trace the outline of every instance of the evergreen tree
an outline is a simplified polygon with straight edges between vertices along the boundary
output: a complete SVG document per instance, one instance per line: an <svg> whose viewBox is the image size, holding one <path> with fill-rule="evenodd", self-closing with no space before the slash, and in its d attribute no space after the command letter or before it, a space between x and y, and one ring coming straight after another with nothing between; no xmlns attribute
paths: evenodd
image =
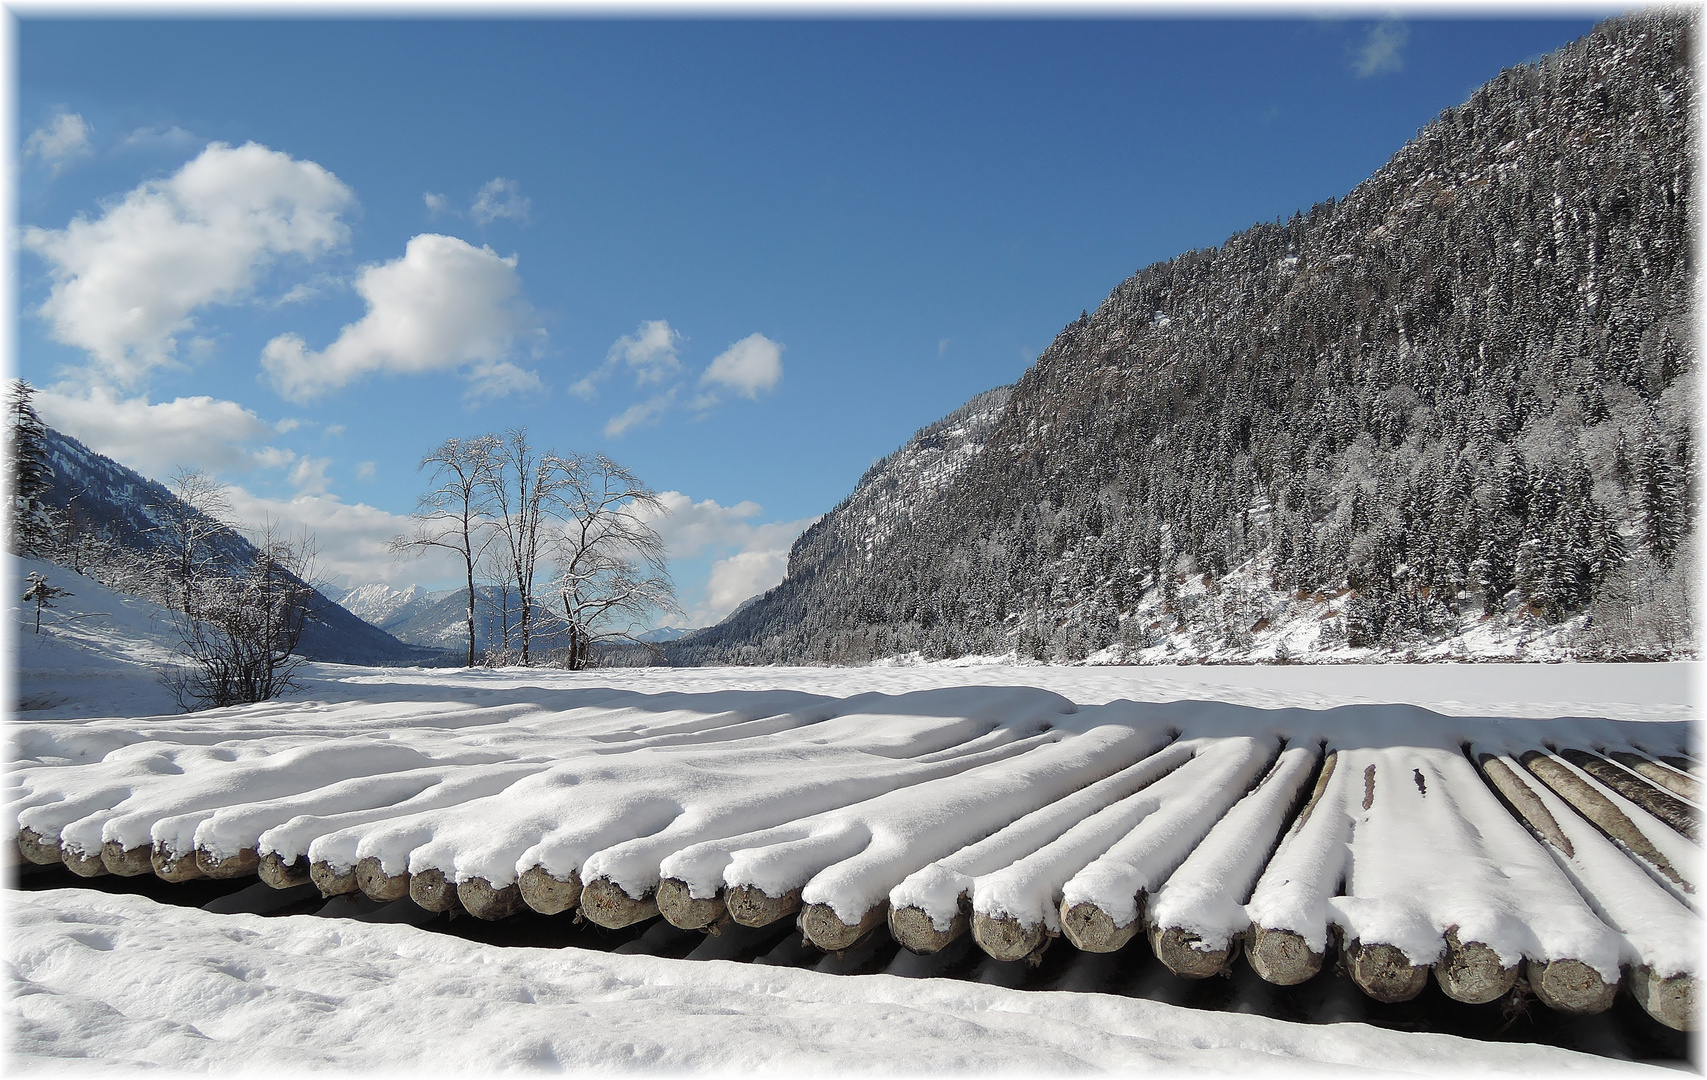
<svg viewBox="0 0 1707 1080"><path fill-rule="evenodd" d="M52 543L52 520L44 498L53 475L47 459L46 440L47 429L33 407L34 388L22 380L15 380L10 389L8 404L9 417L7 450L11 465L12 499L10 519L11 549L23 554L43 554Z"/></svg>

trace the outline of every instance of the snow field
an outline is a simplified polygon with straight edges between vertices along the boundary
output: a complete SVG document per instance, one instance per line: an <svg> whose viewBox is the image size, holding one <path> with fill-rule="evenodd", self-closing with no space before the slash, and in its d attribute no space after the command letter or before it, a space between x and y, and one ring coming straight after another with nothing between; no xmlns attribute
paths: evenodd
<svg viewBox="0 0 1707 1080"><path fill-rule="evenodd" d="M1544 1003L1572 1012L1604 1009L1622 983L1664 1024L1692 1026L1699 916L1691 907L1697 846L1677 829L1695 778L1661 760L1684 752L1687 723L1448 716L1407 705L1268 710L1211 701L1078 703L1034 686L963 686L841 697L775 688L652 693L509 679L459 679L456 694L405 679L401 705L366 700L286 703L142 720L47 721L18 725L5 803L25 859L63 862L82 873L256 874L275 887L311 880L326 894L353 891L496 919L525 905L617 927L662 914L678 926L763 925L795 913L807 938L825 950L845 949L887 921L902 944L928 953L967 931L995 958L1035 957L1058 935L1086 951L1112 951L1143 929L1169 969L1194 978L1225 968L1243 947L1260 975L1283 985L1313 975L1337 943L1355 983L1378 1001L1415 996L1432 973L1449 995L1476 1003L1504 996L1523 972ZM1589 753L1612 788L1579 765ZM1672 825L1638 803L1670 809Z"/></svg>

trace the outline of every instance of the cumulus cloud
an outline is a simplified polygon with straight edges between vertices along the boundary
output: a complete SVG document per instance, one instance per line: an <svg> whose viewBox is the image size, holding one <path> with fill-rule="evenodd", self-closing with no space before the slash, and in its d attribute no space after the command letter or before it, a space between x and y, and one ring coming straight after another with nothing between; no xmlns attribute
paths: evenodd
<svg viewBox="0 0 1707 1080"><path fill-rule="evenodd" d="M721 620L744 601L779 584L786 571L788 552L794 540L817 518L772 522L755 521L764 512L758 503L748 500L727 507L709 499L696 502L681 492L667 491L658 496L667 514L652 521L673 561L686 561L716 554L703 585L684 581L684 596L691 603L682 626L707 626Z"/></svg>
<svg viewBox="0 0 1707 1080"><path fill-rule="evenodd" d="M1402 50L1408 39L1410 28L1397 19L1388 19L1372 26L1358 50L1352 67L1360 78L1400 71L1403 66Z"/></svg>
<svg viewBox="0 0 1707 1080"><path fill-rule="evenodd" d="M570 387L570 392L589 401L596 396L598 386L618 370L625 368L633 372L636 387L665 382L682 370L677 348L684 339L666 320L649 320L641 323L633 334L620 337L609 348L605 361L596 369Z"/></svg>
<svg viewBox="0 0 1707 1080"><path fill-rule="evenodd" d="M783 372L781 358L784 346L756 332L735 343L713 360L701 377L701 385L714 384L723 386L755 401L759 392L772 390L781 380Z"/></svg>
<svg viewBox="0 0 1707 1080"><path fill-rule="evenodd" d="M373 461L363 461L358 464L356 471L357 478L361 480L370 480L375 477L377 470L377 464Z"/></svg>
<svg viewBox="0 0 1707 1080"><path fill-rule="evenodd" d="M477 397L539 387L538 376L515 367L507 361L519 335L532 328L533 316L522 297L516 257L502 258L489 247L476 248L455 237L422 233L409 240L402 258L362 269L355 286L369 308L360 321L347 325L325 351L312 351L300 336L290 332L273 339L263 349L262 365L277 390L290 401L307 401L375 372L411 374L467 368Z"/></svg>
<svg viewBox="0 0 1707 1080"><path fill-rule="evenodd" d="M449 198L443 194L428 192L423 194L423 198L429 217L435 219L453 210Z"/></svg>
<svg viewBox="0 0 1707 1080"><path fill-rule="evenodd" d="M123 138L118 145L118 150L187 149L199 142L198 138L192 133L180 126L174 125L170 127L145 126L134 130Z"/></svg>
<svg viewBox="0 0 1707 1080"><path fill-rule="evenodd" d="M361 503L346 503L334 494L300 494L287 500L254 495L242 487L232 487L229 492L234 518L255 528L270 520L283 532L294 534L305 528L314 536L318 553L317 563L318 577L333 586L346 588L369 583L453 582L458 568L445 552L430 549L418 559L396 560L387 547L390 538L410 531L411 519Z"/></svg>
<svg viewBox="0 0 1707 1080"><path fill-rule="evenodd" d="M44 421L100 452L153 477L165 476L179 465L215 471L240 471L258 467L284 467L296 459L295 453L268 445L252 448L248 445L275 435L277 429L235 402L205 396L185 397L153 404L145 398L120 398L108 387L94 387L77 393L57 386L39 391L35 403Z"/></svg>
<svg viewBox="0 0 1707 1080"><path fill-rule="evenodd" d="M500 177L487 182L479 189L470 210L471 217L479 224L486 225L497 219L507 219L523 223L528 222L531 212L531 200L521 194L519 182Z"/></svg>
<svg viewBox="0 0 1707 1080"><path fill-rule="evenodd" d="M81 114L62 111L54 116L47 124L31 133L23 144L23 157L26 161L35 159L47 164L56 173L72 160L90 153L89 127Z"/></svg>
<svg viewBox="0 0 1707 1080"><path fill-rule="evenodd" d="M343 242L348 231L340 215L354 201L351 191L326 169L251 142L238 148L214 142L170 178L142 183L95 218L80 216L63 229L26 228L22 245L46 261L53 284L48 298L38 310L56 340L85 350L106 379L130 387L151 369L174 361L178 335L193 327L192 313L206 305L235 303L251 293L260 270L282 255L313 257Z"/></svg>
<svg viewBox="0 0 1707 1080"><path fill-rule="evenodd" d="M317 458L305 456L296 462L289 475L289 482L299 495L317 495L325 493L330 488L330 480L326 472L332 463L330 458Z"/></svg>

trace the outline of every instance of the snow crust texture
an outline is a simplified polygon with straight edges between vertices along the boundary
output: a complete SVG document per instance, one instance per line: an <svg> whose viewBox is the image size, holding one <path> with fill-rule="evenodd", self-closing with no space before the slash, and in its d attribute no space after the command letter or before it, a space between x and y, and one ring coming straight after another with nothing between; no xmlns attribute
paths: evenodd
<svg viewBox="0 0 1707 1080"><path fill-rule="evenodd" d="M502 917L552 889L550 909L617 926L694 906L697 927L735 918L754 926L795 913L810 940L836 950L887 923L905 946L931 952L976 922L1038 951L1064 932L1079 946L1105 952L1144 930L1167 966L1193 978L1224 968L1255 935L1289 935L1318 960L1338 943L1363 965L1387 964L1364 988L1380 997L1384 978L1419 988L1433 966L1449 993L1463 993L1465 964L1480 963L1499 993L1526 963L1533 977L1570 970L1595 993L1540 995L1556 1008L1603 1009L1621 983L1666 1024L1692 1026L1700 939L1698 847L1689 837L1699 790L1685 722L1446 715L1409 704L1267 709L1207 700L1079 702L1038 686L963 685L839 696L794 687L652 691L540 676L365 674L356 670L321 697L183 715L15 723L4 814L20 858L64 861L79 873L250 874L265 862L278 886L312 879L327 894L360 890L386 900L433 885L481 917ZM1162 941L1187 942L1186 960L1165 952Z"/></svg>

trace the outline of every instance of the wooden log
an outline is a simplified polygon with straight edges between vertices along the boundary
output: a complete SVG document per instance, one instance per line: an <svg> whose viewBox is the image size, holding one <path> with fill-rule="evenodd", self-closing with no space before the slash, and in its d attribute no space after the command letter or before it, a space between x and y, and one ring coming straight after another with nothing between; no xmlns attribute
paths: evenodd
<svg viewBox="0 0 1707 1080"><path fill-rule="evenodd" d="M109 874L98 851L94 856L86 856L70 848L62 848L61 860L68 869L82 877L90 878Z"/></svg>
<svg viewBox="0 0 1707 1080"><path fill-rule="evenodd" d="M125 850L116 840L102 843L101 860L108 872L122 877L134 877L153 873L152 845L142 845Z"/></svg>
<svg viewBox="0 0 1707 1080"><path fill-rule="evenodd" d="M1548 962L1526 961L1526 976L1531 989L1542 1003L1558 1011L1576 1014L1602 1013L1613 1005L1619 982L1606 982L1594 968L1575 959L1558 959Z"/></svg>
<svg viewBox="0 0 1707 1080"><path fill-rule="evenodd" d="M1484 943L1475 941L1465 943L1460 941L1456 927L1451 927L1446 932L1447 952L1434 966L1436 980L1444 993L1453 1000L1469 1004L1483 1004L1501 998L1512 989L1519 974L1521 964L1504 965L1497 953Z"/></svg>
<svg viewBox="0 0 1707 1080"><path fill-rule="evenodd" d="M156 846L151 852L151 866L156 876L165 881L176 883L205 877L198 864L196 852L192 851L181 855L169 855L163 847Z"/></svg>
<svg viewBox="0 0 1707 1080"><path fill-rule="evenodd" d="M473 877L456 884L457 897L464 909L478 918L493 921L505 918L518 912L525 906L521 898L519 886L515 883L496 888L485 878Z"/></svg>
<svg viewBox="0 0 1707 1080"><path fill-rule="evenodd" d="M1227 972L1240 951L1240 938L1232 937L1224 946L1207 949L1201 948L1202 938L1195 932L1179 927L1149 926L1147 936L1153 952L1163 965L1176 976L1188 979L1201 979Z"/></svg>
<svg viewBox="0 0 1707 1080"><path fill-rule="evenodd" d="M1343 946L1342 953L1347 971L1355 985L1372 999L1389 1004L1412 1000L1426 987L1431 964L1413 965L1400 948L1384 943L1363 943L1354 939Z"/></svg>
<svg viewBox="0 0 1707 1080"><path fill-rule="evenodd" d="M1692 809L1676 797L1602 757L1580 750L1566 749L1560 751L1560 755L1604 785L1643 809L1685 837L1700 842Z"/></svg>
<svg viewBox="0 0 1707 1080"><path fill-rule="evenodd" d="M692 898L687 883L675 878L664 878L659 884L655 896L659 911L670 924L681 929L705 929L717 925L728 917L727 908L721 893L705 898Z"/></svg>
<svg viewBox="0 0 1707 1080"><path fill-rule="evenodd" d="M1574 857L1573 845L1541 800L1503 761L1488 752L1477 755L1478 768L1507 805L1532 833L1561 852L1567 857Z"/></svg>
<svg viewBox="0 0 1707 1080"><path fill-rule="evenodd" d="M1041 954L1049 939L1047 928L1041 921L1028 926L1009 916L996 916L974 911L971 922L973 939L985 953L999 961L1017 961Z"/></svg>
<svg viewBox="0 0 1707 1080"><path fill-rule="evenodd" d="M310 880L321 893L323 897L330 897L350 894L360 891L354 867L336 868L324 861L316 860L310 863Z"/></svg>
<svg viewBox="0 0 1707 1080"><path fill-rule="evenodd" d="M571 871L567 879L558 878L541 867L535 866L521 874L518 884L521 897L528 907L538 913L550 915L570 911L578 907L583 889L577 872Z"/></svg>
<svg viewBox="0 0 1707 1080"><path fill-rule="evenodd" d="M311 879L309 863L305 855L287 863L278 852L269 852L261 856L257 870L260 880L272 888L281 890L309 883Z"/></svg>
<svg viewBox="0 0 1707 1080"><path fill-rule="evenodd" d="M1677 1031L1691 1032L1699 1029L1700 1017L1696 996L1696 981L1693 974L1686 972L1666 978L1659 978L1649 965L1639 965L1630 970L1628 984L1629 990L1647 1013L1662 1024Z"/></svg>
<svg viewBox="0 0 1707 1080"><path fill-rule="evenodd" d="M889 908L887 918L891 937L914 954L931 955L942 950L970 930L969 906L963 899L961 909L957 911L946 930L938 930L929 914L920 908L909 905Z"/></svg>
<svg viewBox="0 0 1707 1080"><path fill-rule="evenodd" d="M724 893L725 904L732 920L740 925L757 928L769 925L795 912L801 906L801 888L792 889L775 898L756 886L740 885L727 888Z"/></svg>
<svg viewBox="0 0 1707 1080"><path fill-rule="evenodd" d="M1694 888L1626 815L1604 795L1558 761L1539 751L1528 751L1519 759L1526 769L1569 804L1600 831L1635 856L1646 862L1685 893L1693 894Z"/></svg>
<svg viewBox="0 0 1707 1080"><path fill-rule="evenodd" d="M581 911L586 918L595 924L610 929L619 929L651 918L660 914L654 890L649 890L640 898L631 897L621 886L602 875L584 884L580 899Z"/></svg>
<svg viewBox="0 0 1707 1080"><path fill-rule="evenodd" d="M17 838L18 848L23 859L35 865L53 865L63 862L58 836L46 836L28 827L24 827L19 830Z"/></svg>
<svg viewBox="0 0 1707 1080"><path fill-rule="evenodd" d="M457 884L439 869L430 867L408 876L407 893L413 903L427 911L439 913L459 911L462 907Z"/></svg>
<svg viewBox="0 0 1707 1080"><path fill-rule="evenodd" d="M257 873L260 860L258 852L253 848L246 848L229 857L222 858L199 847L196 852L196 864L205 876L215 879L233 879Z"/></svg>
<svg viewBox="0 0 1707 1080"><path fill-rule="evenodd" d="M356 882L362 893L375 901L382 902L395 901L409 895L409 874L387 875L377 857L369 856L359 860L355 869Z"/></svg>
<svg viewBox="0 0 1707 1080"><path fill-rule="evenodd" d="M1673 794L1698 804L1702 801L1700 781L1686 772L1671 768L1642 755L1621 751L1612 751L1607 755L1626 767L1668 790Z"/></svg>
<svg viewBox="0 0 1707 1080"><path fill-rule="evenodd" d="M1082 902L1069 906L1063 899L1060 914L1062 932L1076 948L1086 952L1105 953L1117 951L1136 935L1141 926L1145 897L1141 894L1138 899L1139 916L1124 926L1116 926L1113 919L1101 906L1090 902Z"/></svg>
<svg viewBox="0 0 1707 1080"><path fill-rule="evenodd" d="M1303 936L1289 930L1254 927L1246 953L1252 967L1262 979L1274 985L1289 986L1305 982L1320 972L1325 958L1324 952L1311 949Z"/></svg>
<svg viewBox="0 0 1707 1080"><path fill-rule="evenodd" d="M869 909L853 924L845 923L831 906L826 904L809 904L802 909L800 919L801 932L813 944L827 952L841 952L852 947L872 931L885 924L888 905L886 899Z"/></svg>

